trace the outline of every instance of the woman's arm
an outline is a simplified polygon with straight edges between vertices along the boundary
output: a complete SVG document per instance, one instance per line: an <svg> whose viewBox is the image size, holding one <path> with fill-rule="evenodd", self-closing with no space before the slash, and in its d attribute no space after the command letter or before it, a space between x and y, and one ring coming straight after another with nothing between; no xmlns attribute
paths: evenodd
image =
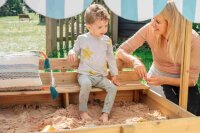
<svg viewBox="0 0 200 133"><path fill-rule="evenodd" d="M144 78L145 79L147 78L147 74L146 69L143 63L137 58L131 55L123 49L121 48L120 47L117 51L117 58L119 58L119 59L124 61L125 62L129 64L133 64L133 67L140 78Z"/></svg>
<svg viewBox="0 0 200 133"><path fill-rule="evenodd" d="M165 84L175 86L180 86L180 78L174 78L163 76L156 76L152 75L151 77L147 78L148 85L149 84L157 86L164 85L164 84L167 85ZM189 79L189 86L191 87L196 85L196 83L193 79Z"/></svg>
<svg viewBox="0 0 200 133"><path fill-rule="evenodd" d="M117 51L116 55L118 56L116 57L124 61L125 62L130 64L131 63L135 63L132 65L138 65L136 64L140 65L144 65L143 64L138 58L131 55L129 54L131 53L129 53L123 49L121 48L120 47Z"/></svg>
<svg viewBox="0 0 200 133"><path fill-rule="evenodd" d="M150 23L149 23L144 26L138 31L130 38L126 41L118 48L117 53L117 57L124 62L125 62L129 64L133 64L134 68L136 71L140 78L145 78L146 80L146 69L143 63L137 58L129 54L134 51L138 48L143 45L146 40L148 42L149 37L150 33Z"/></svg>

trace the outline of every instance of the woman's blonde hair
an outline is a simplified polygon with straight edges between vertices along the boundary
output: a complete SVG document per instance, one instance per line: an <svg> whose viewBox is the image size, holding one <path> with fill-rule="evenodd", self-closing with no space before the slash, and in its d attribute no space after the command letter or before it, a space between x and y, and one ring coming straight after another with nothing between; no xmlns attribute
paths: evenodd
<svg viewBox="0 0 200 133"><path fill-rule="evenodd" d="M186 28L189 23L190 25L190 22L181 15L179 11L178 11L174 2L172 1L168 1L165 7L161 13L159 15L163 16L163 17L167 22L167 28L168 42L167 49L170 59L175 63L180 63L181 61L182 49L183 44L184 46L185 37L187 37L186 31L188 31ZM158 36L157 41L158 45L156 46L161 47L162 39L162 37L160 36Z"/></svg>

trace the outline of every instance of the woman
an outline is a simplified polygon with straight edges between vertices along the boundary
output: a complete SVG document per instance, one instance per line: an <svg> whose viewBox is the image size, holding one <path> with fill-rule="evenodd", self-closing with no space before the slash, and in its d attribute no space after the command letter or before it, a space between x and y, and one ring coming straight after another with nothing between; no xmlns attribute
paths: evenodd
<svg viewBox="0 0 200 133"><path fill-rule="evenodd" d="M140 77L146 79L152 90L153 90L175 103L178 104L179 97L180 75L182 45L184 44L185 32L181 30L184 29L189 23L178 11L173 1L169 1L166 6L160 14L154 17L151 21L143 27L134 35L122 44L117 51L117 57L122 60L126 62L134 62L134 68ZM188 107L189 111L196 115L200 115L200 95L198 91L197 83L200 70L200 38L198 34L194 31L192 31L191 53L191 57L189 77ZM151 49L153 57L153 63L147 75L146 71L144 64L138 59L130 55L130 52L134 51L145 42L149 43L148 44Z"/></svg>

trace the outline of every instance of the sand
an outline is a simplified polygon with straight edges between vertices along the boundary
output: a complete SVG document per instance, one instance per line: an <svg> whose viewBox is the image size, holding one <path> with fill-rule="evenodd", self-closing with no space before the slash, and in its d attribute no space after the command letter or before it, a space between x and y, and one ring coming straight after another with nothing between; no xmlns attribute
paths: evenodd
<svg viewBox="0 0 200 133"><path fill-rule="evenodd" d="M103 103L97 102L92 104L89 104L89 114L93 119L93 121L82 121L79 116L78 105L70 105L65 109L51 106L39 105L17 105L9 107L5 107L0 109L0 133L19 133L36 132L40 131L45 128L46 125L50 126L56 131L61 131L65 129L92 127L103 125L126 124L132 124L138 122L167 119L168 118L159 112L161 111L150 109L147 105L140 103L129 102L131 103L121 102L115 103L109 118L111 119L106 123L102 123L99 119Z"/></svg>

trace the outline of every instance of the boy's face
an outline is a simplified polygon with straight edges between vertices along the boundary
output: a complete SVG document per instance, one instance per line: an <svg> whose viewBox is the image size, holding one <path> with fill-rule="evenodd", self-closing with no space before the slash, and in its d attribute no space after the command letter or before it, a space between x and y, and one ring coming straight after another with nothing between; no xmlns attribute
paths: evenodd
<svg viewBox="0 0 200 133"><path fill-rule="evenodd" d="M100 37L102 36L107 32L108 28L108 20L97 20L92 24L86 24L86 27L93 36Z"/></svg>

